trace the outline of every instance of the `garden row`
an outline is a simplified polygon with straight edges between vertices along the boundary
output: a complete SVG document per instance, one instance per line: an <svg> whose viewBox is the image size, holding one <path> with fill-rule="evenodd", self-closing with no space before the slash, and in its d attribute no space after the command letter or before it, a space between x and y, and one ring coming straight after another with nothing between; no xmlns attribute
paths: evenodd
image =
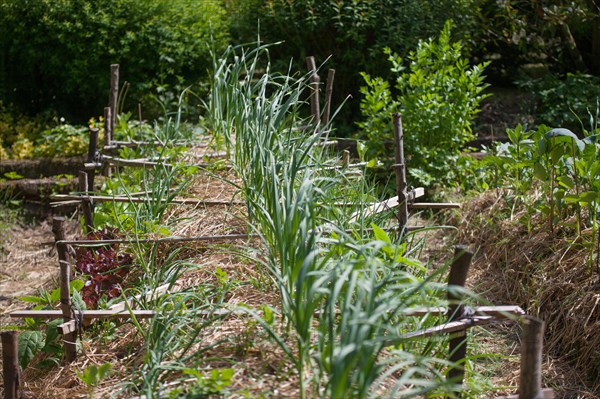
<svg viewBox="0 0 600 399"><path fill-rule="evenodd" d="M436 205L415 202L423 189L407 189L401 118L394 116L396 197L379 203L370 181L336 156L327 143L331 125L320 118L316 68L300 79L266 72L255 78L259 62L269 57L266 45L249 51L231 49L216 61L206 123L211 135L187 135L179 113L150 129L141 121L132 129L148 136L121 144L112 137L115 112L106 109L103 151L119 149L119 157L95 151L100 130L92 129L86 170L78 194L54 199L81 203L88 240L67 240L61 234L60 219L55 219L55 234L61 272L60 310L40 309L12 313L16 317L27 317L29 331L21 332L18 346L8 344L2 352L8 356L17 346L27 351L16 356L28 364L37 349L64 353L57 345L56 328L63 333L65 359L74 361L87 323L96 318L126 319L138 339L133 346L144 354L136 358L127 381L121 381L121 394L152 398L227 393L238 360L224 356L234 369L212 368L206 357L224 342L205 340L207 331L225 329L232 319L254 320L292 369L283 374L295 384L298 397L364 398L372 394L411 397L427 392L460 396L467 360L466 331L469 327L524 315L518 307L466 307L463 288L472 254L458 248L446 284L445 267L424 264L415 259L423 244L416 233L425 229L409 226L409 209ZM229 303L232 280L224 271L212 270L220 289L211 280L190 285L182 283L194 273L211 267L190 261L207 242L242 239L246 242L235 251L243 258L251 259L251 272L262 277L256 289L265 299L269 291L277 292L275 302ZM239 216L236 234L183 236L170 233L188 215L180 210L167 210L187 206L206 208L215 205ZM526 318L526 339L520 397L532 398L542 394L540 377L541 323ZM234 195L223 201L209 200L210 190L200 198L180 198L199 174L228 184ZM203 136L226 151L227 161L214 160L203 152L207 164L189 163L192 142L198 146ZM81 374L92 395L109 366L88 368ZM5 364L5 396L18 390L18 368L9 360ZM302 118L303 92L311 87L313 115ZM103 170L115 178L105 180L102 194L95 191L94 173ZM36 317L58 319L47 324L44 345ZM72 282L71 263L87 279L85 283ZM102 335L102 326L95 322L91 331ZM75 259L69 259L70 247L77 247ZM218 244L211 249L223 253L227 247ZM253 325L246 320L241 336ZM194 242L194 247L178 246L183 242ZM194 228L205 222L193 219ZM215 189L215 181L206 186Z"/></svg>

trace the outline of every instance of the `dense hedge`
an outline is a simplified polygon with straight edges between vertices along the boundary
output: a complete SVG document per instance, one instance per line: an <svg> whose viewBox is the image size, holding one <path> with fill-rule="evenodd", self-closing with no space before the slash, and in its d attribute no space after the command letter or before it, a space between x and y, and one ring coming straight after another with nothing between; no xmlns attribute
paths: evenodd
<svg viewBox="0 0 600 399"><path fill-rule="evenodd" d="M37 113L50 108L71 119L82 121L93 115L101 114L108 98L109 76L109 65L116 62L121 65L121 79L132 83L128 97L132 103L140 101L142 93L159 86L173 88L179 85L189 85L205 79L210 63L209 43L212 35L218 48L228 42L228 30L223 8L217 1L167 0L0 0L0 101L13 104L30 113Z"/></svg>

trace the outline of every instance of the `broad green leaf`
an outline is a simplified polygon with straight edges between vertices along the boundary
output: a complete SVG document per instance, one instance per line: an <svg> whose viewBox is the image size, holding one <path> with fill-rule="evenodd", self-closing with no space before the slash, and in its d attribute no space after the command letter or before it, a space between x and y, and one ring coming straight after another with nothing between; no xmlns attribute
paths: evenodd
<svg viewBox="0 0 600 399"><path fill-rule="evenodd" d="M550 131L546 133L544 137L551 143L557 144L562 143L566 143L570 144L574 143L580 151L583 151L585 147L585 143L577 137L577 135L567 129L561 128L557 128Z"/></svg>
<svg viewBox="0 0 600 399"><path fill-rule="evenodd" d="M18 299L25 302L41 304L46 304L45 299L37 296L21 296L23 297L18 297Z"/></svg>
<svg viewBox="0 0 600 399"><path fill-rule="evenodd" d="M50 300L52 303L57 302L60 300L60 287L53 290L50 295Z"/></svg>
<svg viewBox="0 0 600 399"><path fill-rule="evenodd" d="M568 189L573 188L575 185L575 183L573 179L569 176L563 175L565 176L561 176L557 179L560 185L561 185Z"/></svg>
<svg viewBox="0 0 600 399"><path fill-rule="evenodd" d="M385 243L391 244L391 240L388 234L382 229L376 225L372 223L371 226L373 229L374 234L376 239L380 241L387 242Z"/></svg>
<svg viewBox="0 0 600 399"><path fill-rule="evenodd" d="M585 204L590 203L596 201L598 197L598 193L594 191L586 191L588 192L584 192L579 195L580 203Z"/></svg>
<svg viewBox="0 0 600 399"><path fill-rule="evenodd" d="M43 336L42 332L38 331L25 331L19 335L18 340L18 349L19 363L24 370L27 366L33 358L43 347Z"/></svg>
<svg viewBox="0 0 600 399"><path fill-rule="evenodd" d="M77 280L72 280L70 283L70 290L71 294L75 291L81 291L85 285L85 283L84 281L80 279L75 279Z"/></svg>
<svg viewBox="0 0 600 399"><path fill-rule="evenodd" d="M98 371L97 376L98 381L102 380L105 377L109 374L112 368L112 365L109 363L104 363L98 367Z"/></svg>
<svg viewBox="0 0 600 399"><path fill-rule="evenodd" d="M545 182L548 178L548 174L546 170L541 163L537 162L534 165L534 175L539 179Z"/></svg>
<svg viewBox="0 0 600 399"><path fill-rule="evenodd" d="M564 198L565 203L569 204L578 203L580 199L580 198L578 195L574 194L567 194L569 195L565 195Z"/></svg>

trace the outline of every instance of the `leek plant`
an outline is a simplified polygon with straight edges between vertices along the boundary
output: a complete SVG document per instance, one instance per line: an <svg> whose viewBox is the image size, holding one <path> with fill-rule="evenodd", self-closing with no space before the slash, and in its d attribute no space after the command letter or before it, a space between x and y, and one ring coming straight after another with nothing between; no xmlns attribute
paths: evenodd
<svg viewBox="0 0 600 399"><path fill-rule="evenodd" d="M416 322L402 316L402 310L410 306L428 304L441 296L435 283L419 263L405 258L406 244L395 242L380 229L376 229L376 239L345 233L351 215L334 207L332 199L347 182L341 173L325 172L323 166L332 164L332 158L322 147L315 145L324 135L320 131L299 128L304 121L301 116L302 94L307 85L307 78L271 75L267 59L260 77L255 77L262 56L268 59L268 46L260 45L249 53L232 47L215 64L212 95L207 105L211 127L215 135L224 139L236 171L242 179L241 192L247 202L250 226L262 236L264 252L256 257L257 262L265 267L278 287L281 298L282 331L267 320L258 319L292 361L299 376L301 397L312 396L336 398L363 398L371 396L411 397L438 389L445 384L441 371L446 362L434 356L435 345L421 345L418 353L401 350L402 336L417 325L425 326L436 321L432 316ZM352 210L361 210L368 195L358 195ZM364 234L366 218L359 214L356 231ZM389 378L395 380L390 389L378 390ZM344 229L334 221L343 221Z"/></svg>

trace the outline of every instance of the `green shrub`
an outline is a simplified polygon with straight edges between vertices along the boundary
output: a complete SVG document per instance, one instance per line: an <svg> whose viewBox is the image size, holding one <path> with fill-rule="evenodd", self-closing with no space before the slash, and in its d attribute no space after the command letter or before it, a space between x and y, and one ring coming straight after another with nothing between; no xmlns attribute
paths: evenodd
<svg viewBox="0 0 600 399"><path fill-rule="evenodd" d="M128 97L134 105L141 99L144 92L159 87L178 91L178 86L196 83L204 79L211 60L208 45L212 37L217 47L223 46L227 39L227 27L223 10L219 2L199 2L191 0L98 0L0 0L0 100L16 105L27 112L35 113L51 108L68 119L83 122L91 115L100 114L107 101L109 84L109 64L120 63L121 84L125 79L131 84Z"/></svg>
<svg viewBox="0 0 600 399"><path fill-rule="evenodd" d="M584 74L567 74L564 79L551 75L538 79L528 79L518 82L519 86L531 92L536 96L539 106L539 122L552 126L559 126L575 130L589 127L588 121L596 109L600 96L600 77Z"/></svg>
<svg viewBox="0 0 600 399"><path fill-rule="evenodd" d="M456 19L457 25L456 34L461 37L468 37L470 29L477 24L477 11L482 0L293 0L231 0L227 2L231 16L232 36L236 42L255 41L257 29L260 24L260 39L266 42L285 41L284 45L272 48L271 55L275 68L286 73L290 57L296 62L294 69L306 71L305 60L306 56L314 55L318 65L331 57L326 67L336 69L333 106L339 105L349 94L357 100L350 99L337 119L339 124L349 123L358 110L358 94L361 81L358 71L363 71L376 76L389 77L389 69L382 48L389 45L394 51L404 54L416 47L418 41L438 34L447 19ZM323 83L327 75L327 70L320 73Z"/></svg>
<svg viewBox="0 0 600 399"><path fill-rule="evenodd" d="M392 156L391 151L385 152L389 141L393 140L392 112L402 112L403 118L404 136L408 170L416 182L429 187L434 181L444 184L455 182L460 175L457 162L466 143L474 138L470 125L478 109L479 102L486 96L482 92L487 86L483 81L483 72L487 64L481 64L470 67L462 55L462 43L450 41L451 23L447 23L442 31L438 40L420 41L416 50L409 54L407 66L403 66L403 60L388 49L386 51L392 64L391 71L396 74L397 97L393 95L388 82L379 77L373 78L363 72L366 87L360 88L365 97L361 102L361 109L364 120L357 124L361 129L359 135L367 139L367 157Z"/></svg>

